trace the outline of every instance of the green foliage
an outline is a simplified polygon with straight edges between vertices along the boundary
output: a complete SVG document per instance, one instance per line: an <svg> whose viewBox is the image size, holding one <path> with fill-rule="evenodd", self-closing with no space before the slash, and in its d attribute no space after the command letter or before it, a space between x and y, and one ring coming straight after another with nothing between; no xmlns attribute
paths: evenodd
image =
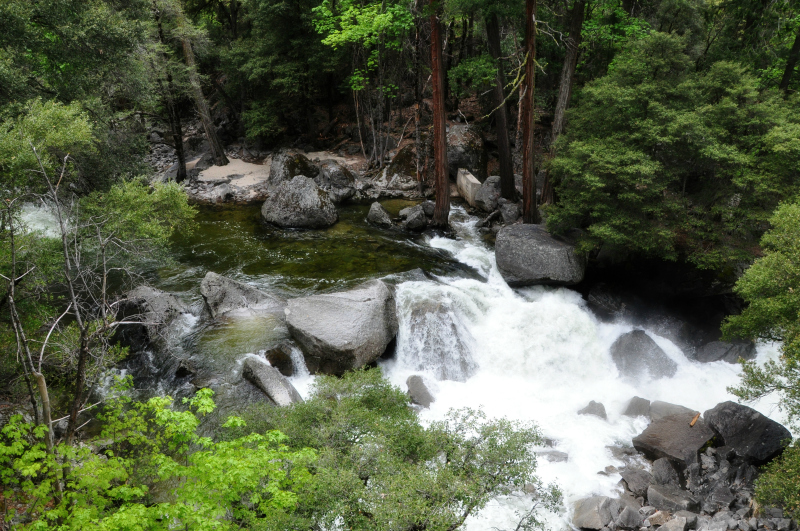
<svg viewBox="0 0 800 531"><path fill-rule="evenodd" d="M497 66L490 56L486 55L482 55L477 57L464 60L448 71L451 88L455 95L460 98L471 93L485 91L491 87L495 80L497 72Z"/></svg>
<svg viewBox="0 0 800 531"><path fill-rule="evenodd" d="M551 169L558 180L559 203L549 210L548 226L559 232L575 226L587 228L581 247L587 250L609 245L669 259L686 258L700 268L720 268L731 262L751 259L757 236L779 199L796 191L798 159L796 100L785 101L777 93L759 90L757 80L736 64L717 62L706 71L695 71L684 38L655 32L634 42L612 62L608 75L589 84L581 91L579 103L569 113L570 129L562 139Z"/></svg>
<svg viewBox="0 0 800 531"><path fill-rule="evenodd" d="M800 517L800 445L796 443L784 450L782 455L768 464L757 479L755 492L757 501L763 506L770 507L782 507L786 517L793 518L796 522Z"/></svg>
<svg viewBox="0 0 800 531"><path fill-rule="evenodd" d="M170 397L154 398L144 403L131 402L124 394L110 400L103 416L104 430L100 437L79 446L57 445L53 456L45 452L43 441L45 429L25 423L16 415L3 430L0 442L0 478L7 489L3 496L21 503L35 520L24 529L83 530L165 530L177 527L190 530L237 529L242 525L263 529L279 529L298 504L297 491L308 488L312 478L309 469L317 457L310 449L290 450L285 444L285 436L279 432L254 433L223 442L216 442L198 435L199 416L214 410L212 391L205 389L188 402L190 409L181 411L173 408ZM228 425L242 425L241 419L232 418ZM63 486L60 493L54 487L57 480Z"/></svg>
<svg viewBox="0 0 800 531"><path fill-rule="evenodd" d="M763 237L764 256L756 260L736 284L735 291L749 304L740 315L728 317L722 329L726 337L741 337L783 342L781 359L759 366L753 361L744 363L742 384L731 391L744 400L753 400L771 393L778 393L780 407L787 412L790 420L796 425L800 415L800 203L782 203L770 220L772 227Z"/></svg>

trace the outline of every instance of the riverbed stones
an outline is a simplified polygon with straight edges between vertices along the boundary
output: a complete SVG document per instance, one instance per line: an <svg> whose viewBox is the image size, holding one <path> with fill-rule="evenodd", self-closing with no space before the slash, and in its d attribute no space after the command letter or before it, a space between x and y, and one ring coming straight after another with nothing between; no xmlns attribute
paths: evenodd
<svg viewBox="0 0 800 531"><path fill-rule="evenodd" d="M646 399L636 396L634 396L628 404L623 414L623 415L631 417L643 416L649 418L650 416L650 401Z"/></svg>
<svg viewBox="0 0 800 531"><path fill-rule="evenodd" d="M412 402L424 408L429 408L435 399L425 384L421 376L419 375L413 375L408 377L406 383L408 390L408 394Z"/></svg>
<svg viewBox="0 0 800 531"><path fill-rule="evenodd" d="M302 402L302 398L294 387L276 368L271 366L264 361L254 356L248 356L243 363L242 376L252 383L268 396L277 406L288 406L294 403Z"/></svg>
<svg viewBox="0 0 800 531"><path fill-rule="evenodd" d="M328 193L333 203L338 204L353 197L355 193L355 178L352 172L345 166L334 160L324 160L319 163L319 173L314 180L320 188Z"/></svg>
<svg viewBox="0 0 800 531"><path fill-rule="evenodd" d="M475 197L481 187L481 183L467 170L463 168L460 168L457 173L456 185L460 196L471 206L476 206Z"/></svg>
<svg viewBox="0 0 800 531"><path fill-rule="evenodd" d="M284 150L273 157L270 168L269 178L268 182L270 187L275 187L286 181L290 181L297 176L303 176L313 178L319 174L319 170L304 154L296 153L286 150Z"/></svg>
<svg viewBox="0 0 800 531"><path fill-rule="evenodd" d="M347 291L290 299L286 311L286 321L291 335L303 350L309 370L313 373L321 373L341 375L347 370L358 368L372 362L384 353L389 343L394 339L398 329L393 293L382 281L374 280Z"/></svg>
<svg viewBox="0 0 800 531"><path fill-rule="evenodd" d="M755 358L756 354L755 343L747 341L732 342L714 341L703 346L697 350L696 356L696 360L703 363L722 361L733 364L739 363L739 359L751 360Z"/></svg>
<svg viewBox="0 0 800 531"><path fill-rule="evenodd" d="M669 520L660 528L664 531L686 531L687 527L687 519L684 517L677 516Z"/></svg>
<svg viewBox="0 0 800 531"><path fill-rule="evenodd" d="M391 217L387 210L378 202L373 202L370 207L367 217L367 221L373 225L382 228L388 228L393 226Z"/></svg>
<svg viewBox="0 0 800 531"><path fill-rule="evenodd" d="M791 440L791 433L780 424L766 417L750 407L728 401L719 404L703 414L703 418L706 422L720 437L725 445L733 449L738 456L754 464L761 464L769 461L781 453L786 442Z"/></svg>
<svg viewBox="0 0 800 531"><path fill-rule="evenodd" d="M501 189L500 176L490 176L483 182L474 197L474 206L486 212L490 213L496 210L498 205L498 201L501 195Z"/></svg>
<svg viewBox="0 0 800 531"><path fill-rule="evenodd" d="M602 496L596 496L583 499L577 501L574 506L574 512L572 522L575 527L582 529L587 529L600 530L612 521L612 516L608 507L610 498Z"/></svg>
<svg viewBox="0 0 800 531"><path fill-rule="evenodd" d="M314 181L310 178L298 175L289 181L283 181L275 187L271 188L261 209L262 218L268 222L283 228L301 228L316 229L329 227L338 221L338 213L328 193L320 189Z"/></svg>
<svg viewBox="0 0 800 531"><path fill-rule="evenodd" d="M652 472L652 478L654 483L658 485L667 485L680 486L680 476L678 472L670 459L666 458L660 458L653 461Z"/></svg>
<svg viewBox="0 0 800 531"><path fill-rule="evenodd" d="M428 219L422 206L423 205L417 205L410 208L405 217L405 222L402 224L404 229L414 232L420 232L426 229L428 225Z"/></svg>
<svg viewBox="0 0 800 531"><path fill-rule="evenodd" d="M578 411L578 415L591 415L607 420L607 416L605 408L603 404L592 400L587 406Z"/></svg>
<svg viewBox="0 0 800 531"><path fill-rule="evenodd" d="M653 378L669 377L674 376L677 370L677 364L642 330L634 330L620 336L611 346L611 355L621 375L635 378L647 375Z"/></svg>
<svg viewBox="0 0 800 531"><path fill-rule="evenodd" d="M688 492L672 485L652 485L648 488L647 495L648 504L662 511L675 512L684 510L694 512L700 511L700 501L694 497Z"/></svg>
<svg viewBox="0 0 800 531"><path fill-rule="evenodd" d="M204 299L208 310L213 318L235 310L246 309L270 312L281 312L286 305L284 301L247 284L228 278L213 272L208 272L201 282L200 292Z"/></svg>
<svg viewBox="0 0 800 531"><path fill-rule="evenodd" d="M640 434L633 439L633 446L651 460L666 458L672 460L674 464L682 469L688 465L698 461L699 451L714 438L715 434L702 419L697 419L693 426L689 426L695 416L689 413L666 416L653 422Z"/></svg>
<svg viewBox="0 0 800 531"><path fill-rule="evenodd" d="M559 240L550 235L543 226L530 224L517 224L502 228L496 237L495 251L498 268L505 281L511 286L522 286L542 284L563 285L570 285L578 283L583 279L585 270L585 260L575 252L574 246Z"/></svg>

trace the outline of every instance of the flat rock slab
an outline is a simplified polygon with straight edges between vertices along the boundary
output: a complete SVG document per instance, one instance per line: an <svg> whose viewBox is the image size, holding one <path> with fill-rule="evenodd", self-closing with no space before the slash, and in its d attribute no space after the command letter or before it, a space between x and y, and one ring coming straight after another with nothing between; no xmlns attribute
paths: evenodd
<svg viewBox="0 0 800 531"><path fill-rule="evenodd" d="M302 402L302 398L294 387L276 368L271 366L265 361L263 361L253 356L244 359L242 374L244 378L252 383L262 391L278 406L287 406L298 402Z"/></svg>
<svg viewBox="0 0 800 531"><path fill-rule="evenodd" d="M559 240L550 235L542 225L518 224L505 227L499 231L496 239L495 252L498 268L505 281L511 286L521 286L542 284L565 285L575 284L583 280L585 269L585 260L575 252L574 246Z"/></svg>
<svg viewBox="0 0 800 531"><path fill-rule="evenodd" d="M715 432L705 424L702 419L698 419L693 426L689 426L694 416L688 413L667 416L653 422L640 434L633 439L633 446L651 460L662 458L668 458L681 469L692 463L697 462L699 451L715 437Z"/></svg>
<svg viewBox="0 0 800 531"><path fill-rule="evenodd" d="M693 497L690 493L672 485L652 485L648 488L647 495L648 504L662 511L674 512L681 511L687 511L696 512L700 510L700 504L699 500Z"/></svg>
<svg viewBox="0 0 800 531"><path fill-rule="evenodd" d="M348 291L290 299L286 311L288 329L303 351L310 371L341 375L347 370L364 366L381 356L397 333L398 328L393 294L383 282L375 280Z"/></svg>
<svg viewBox="0 0 800 531"><path fill-rule="evenodd" d="M784 426L766 417L750 407L728 401L719 404L703 414L704 420L722 439L725 446L731 447L737 455L755 464L766 463L781 453L786 442L791 440L791 434Z"/></svg>
<svg viewBox="0 0 800 531"><path fill-rule="evenodd" d="M249 309L276 312L282 312L286 305L286 301L259 290L252 286L231 279L209 271L201 282L200 291L213 318L231 311L245 308Z"/></svg>

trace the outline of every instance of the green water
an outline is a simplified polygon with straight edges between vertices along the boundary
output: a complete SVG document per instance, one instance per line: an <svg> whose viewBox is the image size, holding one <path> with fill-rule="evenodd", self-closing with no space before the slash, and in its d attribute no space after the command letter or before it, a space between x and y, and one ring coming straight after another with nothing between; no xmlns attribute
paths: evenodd
<svg viewBox="0 0 800 531"><path fill-rule="evenodd" d="M174 239L173 262L155 269L152 280L155 286L167 291L196 293L202 278L210 271L253 284L271 292L288 297L315 292L334 291L347 288L365 280L420 268L435 275L447 273L464 267L445 253L425 245L424 236L410 234L403 231L378 229L365 222L369 205L349 205L339 207L340 221L326 230L286 230L268 226L260 220L259 206L228 208L200 207L196 220L196 229L193 235ZM395 217L399 210L415 203L399 200L392 200L381 203Z"/></svg>

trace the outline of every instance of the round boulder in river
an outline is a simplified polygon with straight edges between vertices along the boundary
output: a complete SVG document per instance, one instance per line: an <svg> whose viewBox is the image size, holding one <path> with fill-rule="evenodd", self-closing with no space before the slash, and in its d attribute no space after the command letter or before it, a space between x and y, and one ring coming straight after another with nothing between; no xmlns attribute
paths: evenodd
<svg viewBox="0 0 800 531"><path fill-rule="evenodd" d="M611 346L611 355L622 376L640 377L648 373L652 378L669 377L674 376L677 370L677 364L642 330L634 330L620 336Z"/></svg>
<svg viewBox="0 0 800 531"><path fill-rule="evenodd" d="M266 221L283 228L305 228L316 229L329 227L338 221L338 213L327 192L320 189L312 179L302 176L297 176L288 181L283 181L270 191L261 209L262 218Z"/></svg>
<svg viewBox="0 0 800 531"><path fill-rule="evenodd" d="M510 286L521 286L542 284L561 285L573 285L583 280L585 269L585 259L576 253L573 246L550 235L542 225L518 224L502 228L496 237L495 252L498 269L505 280Z"/></svg>

